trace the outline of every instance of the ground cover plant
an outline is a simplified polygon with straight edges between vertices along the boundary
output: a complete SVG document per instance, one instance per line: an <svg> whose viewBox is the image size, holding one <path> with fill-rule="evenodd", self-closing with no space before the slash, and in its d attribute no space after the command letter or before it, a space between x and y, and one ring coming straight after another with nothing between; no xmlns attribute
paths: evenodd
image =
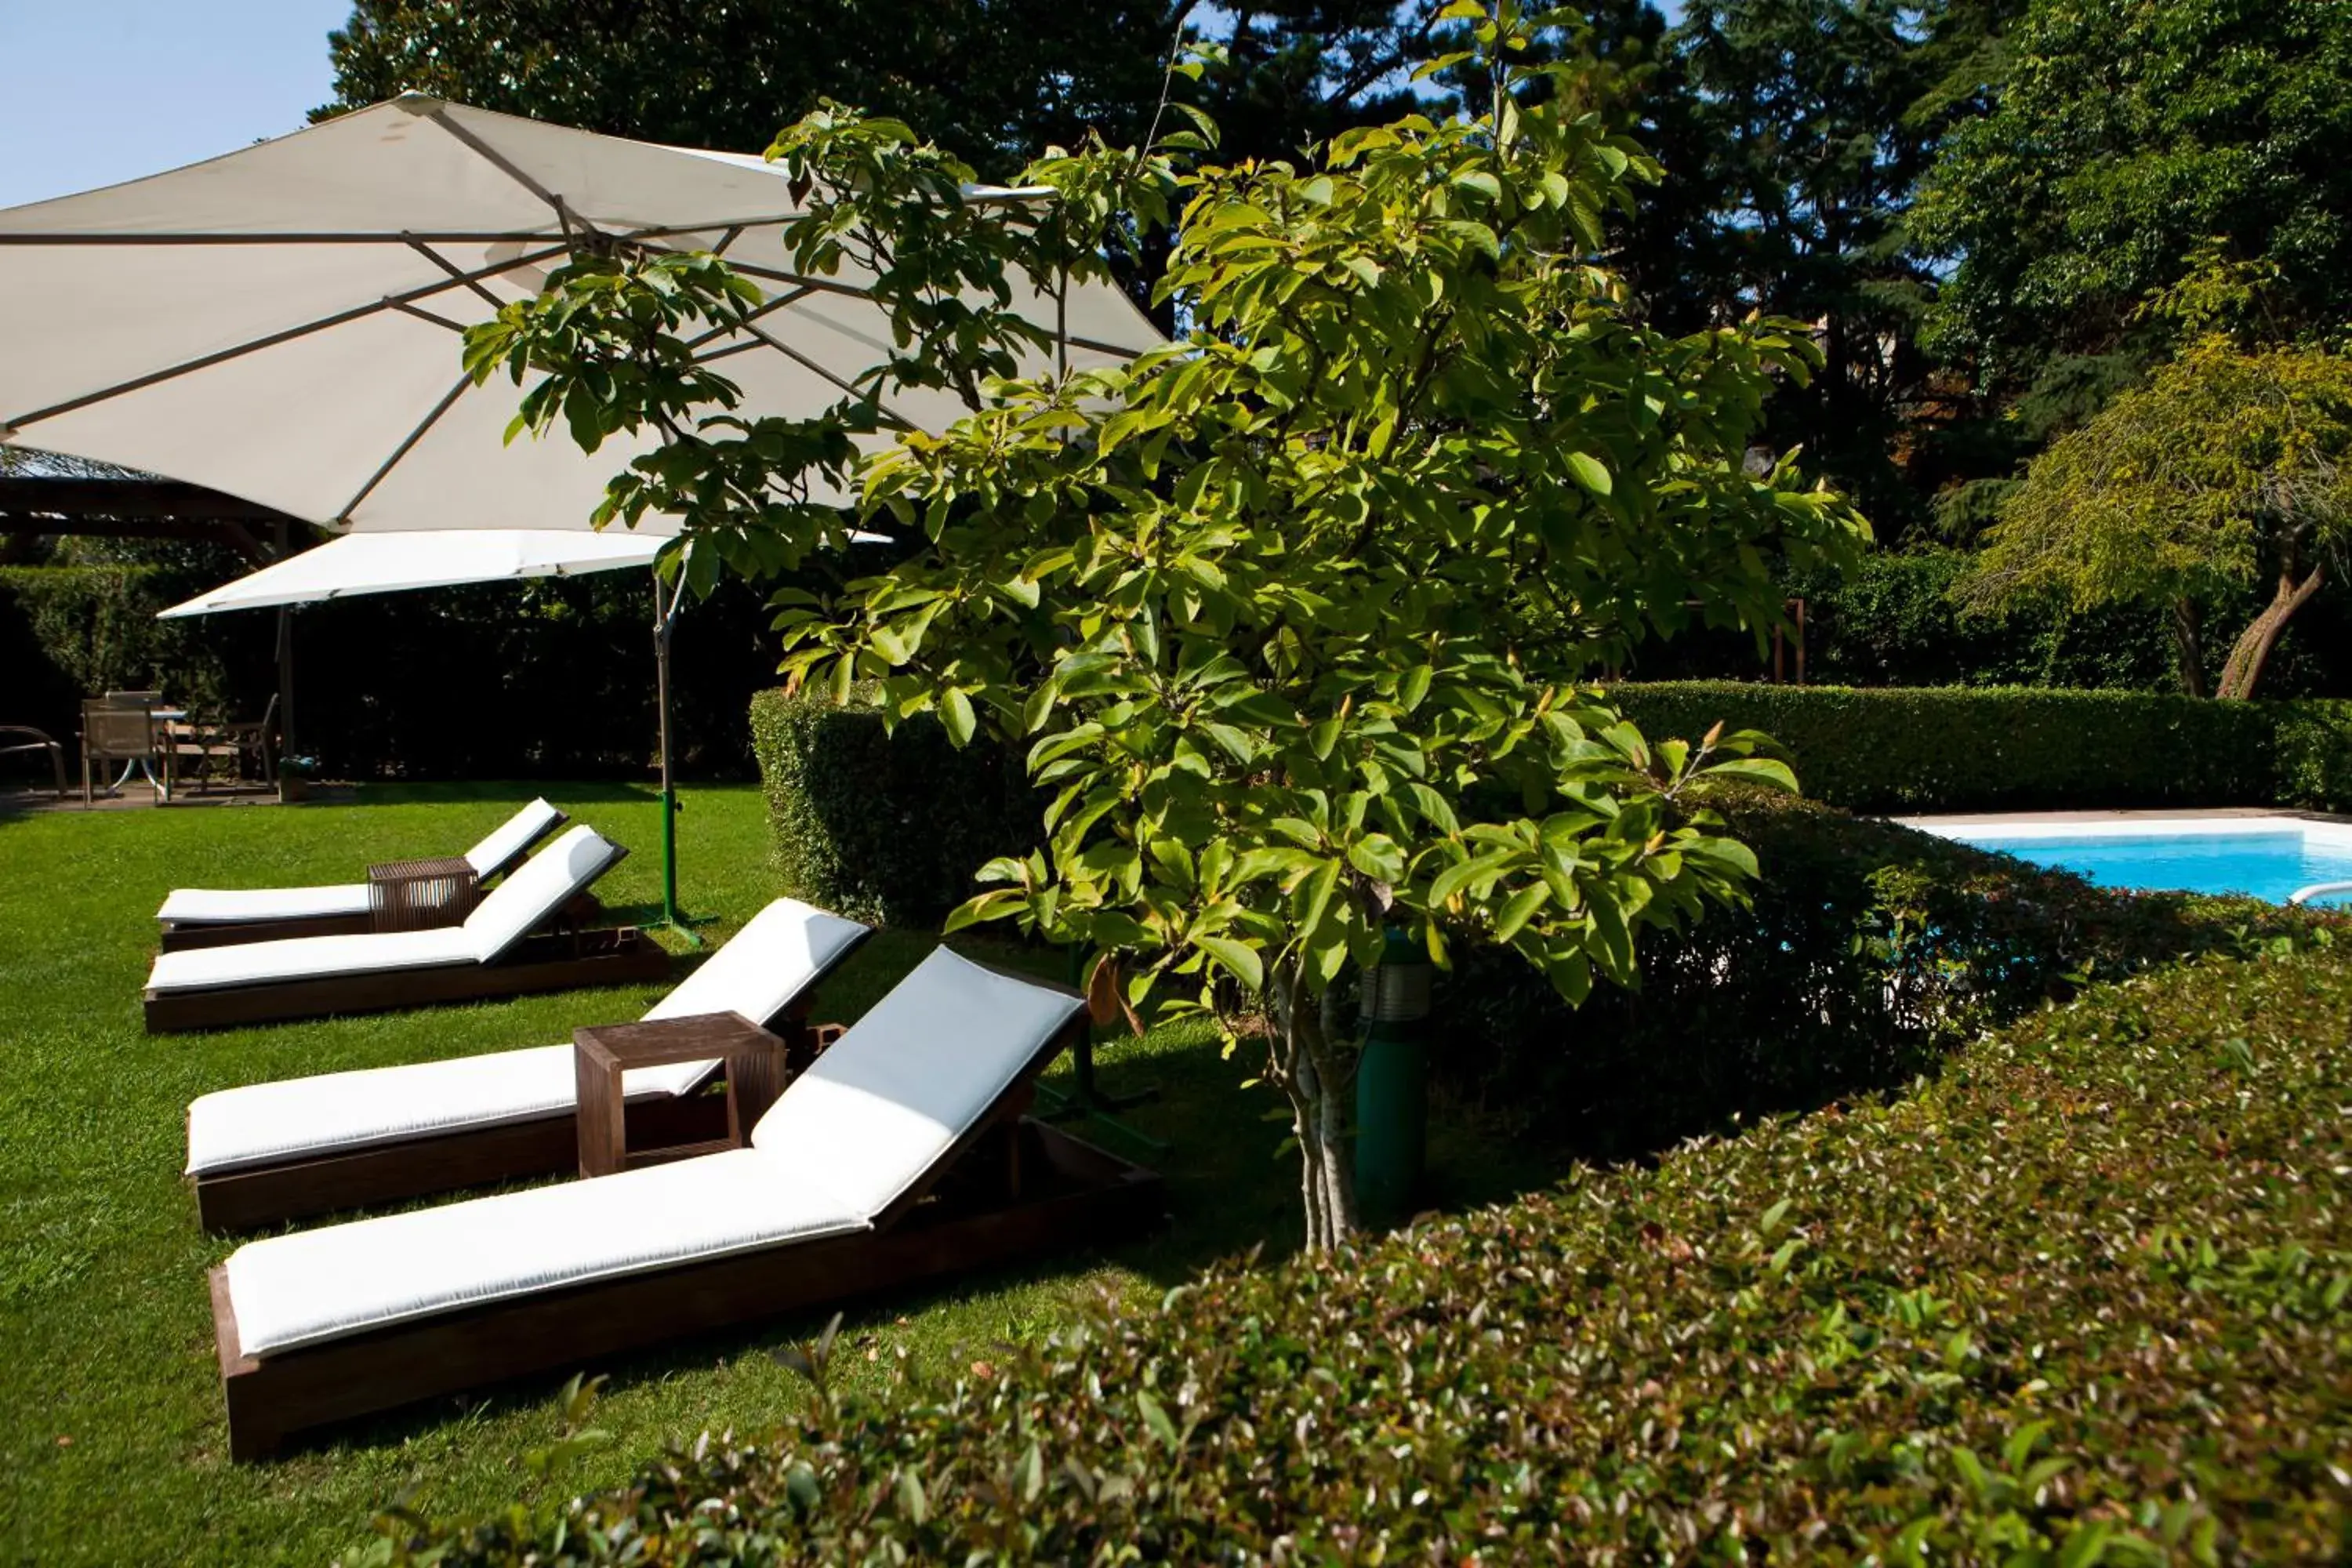
<svg viewBox="0 0 2352 1568"><path fill-rule="evenodd" d="M1972 1046L1921 1091L1681 1150L1655 1168L1584 1173L1548 1194L1419 1227L1358 1252L1213 1272L1147 1310L1105 1302L1076 1326L954 1379L920 1379L887 1401L834 1384L839 1344L810 1346L807 1415L770 1437L712 1435L646 1468L630 1487L449 1528L388 1517L377 1561L502 1563L1059 1561L2340 1562L2352 1542L2352 1217L2343 1179L2352 1150L2352 948L2287 942L2254 959L2207 959L2102 988Z"/></svg>

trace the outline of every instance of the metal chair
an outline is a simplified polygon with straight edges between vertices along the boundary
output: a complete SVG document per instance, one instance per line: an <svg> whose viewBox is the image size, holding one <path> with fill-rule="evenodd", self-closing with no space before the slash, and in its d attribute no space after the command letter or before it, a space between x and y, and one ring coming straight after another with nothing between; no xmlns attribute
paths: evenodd
<svg viewBox="0 0 2352 1568"><path fill-rule="evenodd" d="M62 800L68 794L68 784L62 760L62 747L44 732L29 726L0 725L0 755L36 752L47 752L52 768L57 795Z"/></svg>
<svg viewBox="0 0 2352 1568"><path fill-rule="evenodd" d="M119 696L143 695L110 693L106 698L85 700L82 705L81 761L85 805L94 805L92 764L119 762L145 768L152 781L154 764L161 759L165 770L165 781L157 786L156 801L159 805L168 797L169 761L167 752L160 758L151 704L118 705L113 700ZM119 779L109 793L121 786Z"/></svg>

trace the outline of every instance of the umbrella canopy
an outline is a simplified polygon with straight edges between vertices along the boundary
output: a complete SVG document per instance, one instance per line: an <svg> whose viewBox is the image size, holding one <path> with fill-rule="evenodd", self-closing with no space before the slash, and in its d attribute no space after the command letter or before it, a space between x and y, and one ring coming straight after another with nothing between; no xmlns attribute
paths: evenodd
<svg viewBox="0 0 2352 1568"><path fill-rule="evenodd" d="M629 142L408 95L225 156L123 184L0 212L0 440L96 458L223 489L341 531L585 527L608 479L651 442L620 440L587 455L564 437L504 444L521 391L501 376L477 389L459 371L459 333L509 301L534 296L579 237L723 255L767 295L753 321L699 344L742 389L751 416L812 416L887 354L889 331L854 264L824 278L796 274L778 226L795 210L785 173L758 157ZM1073 366L1110 363L1159 343L1159 333L1115 287L1016 289L1016 309L1066 342ZM887 411L908 426L940 429L963 410L945 393L915 390L893 400Z"/></svg>
<svg viewBox="0 0 2352 1568"><path fill-rule="evenodd" d="M586 573L651 565L665 541L615 531L604 533L553 530L442 530L349 535L315 547L160 613L163 619L236 610L313 603L359 595Z"/></svg>

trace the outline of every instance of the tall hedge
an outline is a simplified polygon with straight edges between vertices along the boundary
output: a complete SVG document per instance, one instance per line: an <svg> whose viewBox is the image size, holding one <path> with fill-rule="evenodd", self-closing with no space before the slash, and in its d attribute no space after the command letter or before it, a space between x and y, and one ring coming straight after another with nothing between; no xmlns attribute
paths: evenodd
<svg viewBox="0 0 2352 1568"><path fill-rule="evenodd" d="M2251 938L2320 929L2320 916L2241 900L2171 893L2121 897L2077 877L1899 826L1762 792L1719 805L1760 867L1747 909L1716 911L1684 931L1644 931L1638 944L1638 986L1603 988L1572 1009L1515 953L1459 943L1434 995L1433 1070L1459 1093L1588 1158L1628 1159L1779 1112L1809 1110L1842 1097L1897 1087L1937 1068L1962 1041L2074 992L2086 973L2110 978L2210 950L2237 951Z"/></svg>
<svg viewBox="0 0 2352 1568"><path fill-rule="evenodd" d="M1216 1270L1164 1296L1097 1302L1076 1327L993 1353L988 1369L819 1404L764 1436L715 1436L648 1462L627 1488L463 1525L387 1518L387 1557L443 1564L919 1563L2338 1563L2352 1547L2352 1215L2341 1177L2352 1154L2352 944L2251 962L2201 962L2101 991L1976 1044L1916 1096L1769 1124L1641 1166L1583 1170L1554 1192L1438 1223L1339 1256Z"/></svg>
<svg viewBox="0 0 2352 1568"><path fill-rule="evenodd" d="M792 697L773 689L758 692L750 706L753 748L766 795L775 867L788 893L851 917L888 926L934 928L976 889L974 875L986 859L1028 850L1041 831L1043 803L1024 784L1017 760L988 743L956 750L934 718L924 714L888 731L870 710L843 710L818 697Z"/></svg>
<svg viewBox="0 0 2352 1568"><path fill-rule="evenodd" d="M2352 701L2215 702L2160 694L2015 688L1853 688L1696 682L1620 683L1610 694L1648 734L1697 736L1717 721L1769 732L1788 750L1807 795L1853 810L1895 813L2288 805L2324 809L2352 808L2352 768L2342 751L2352 731Z"/></svg>

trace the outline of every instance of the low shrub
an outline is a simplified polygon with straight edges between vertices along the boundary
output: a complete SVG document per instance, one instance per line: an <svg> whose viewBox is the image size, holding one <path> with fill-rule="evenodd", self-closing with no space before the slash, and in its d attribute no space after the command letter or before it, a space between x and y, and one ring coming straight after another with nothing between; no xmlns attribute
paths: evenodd
<svg viewBox="0 0 2352 1568"><path fill-rule="evenodd" d="M1454 969L1439 979L1431 1032L1433 1070L1451 1089L1591 1158L1622 1159L1776 1111L1809 1109L1842 1096L1899 1085L1931 1068L1961 1042L2074 990L2086 976L2113 977L2180 957L2315 930L2323 917L2242 900L2167 894L2119 897L2068 873L1783 795L1760 792L1720 804L1738 837L1756 852L1760 870L1748 910L1717 911L1685 931L1642 933L1637 990L1603 987L1573 1010L1514 953L1456 943Z"/></svg>
<svg viewBox="0 0 2352 1568"><path fill-rule="evenodd" d="M878 713L771 689L757 693L751 705L752 742L768 804L774 861L787 893L854 918L892 926L936 928L950 910L972 894L979 868L997 854L1025 853L1041 829L1042 804L1027 788L1017 763L998 748L979 743L959 752L934 718L925 714L886 731Z"/></svg>
<svg viewBox="0 0 2352 1568"><path fill-rule="evenodd" d="M1704 682L1615 685L1609 694L1647 734L1699 735L1718 720L1768 732L1787 750L1809 796L1857 811L1924 813L2025 809L2296 805L2324 808L2352 804L2339 770L2332 784L2286 795L2277 750L2281 724L2308 714L2327 715L2341 733L2352 705L2326 702L2221 702L2148 693L2013 688L1854 688Z"/></svg>
<svg viewBox="0 0 2352 1568"><path fill-rule="evenodd" d="M2259 961L2205 960L2098 990L1971 1046L1920 1093L1684 1148L1653 1169L1587 1170L1553 1193L1418 1228L1342 1256L1213 1271L1154 1305L1105 1300L1076 1327L997 1355L989 1370L878 1397L814 1398L808 1415L758 1444L710 1437L646 1466L628 1489L456 1527L387 1517L382 1558L455 1563L1110 1561L2340 1562L2352 1545L2352 1218L2340 1173L2352 1160L2352 950L2319 947Z"/></svg>

